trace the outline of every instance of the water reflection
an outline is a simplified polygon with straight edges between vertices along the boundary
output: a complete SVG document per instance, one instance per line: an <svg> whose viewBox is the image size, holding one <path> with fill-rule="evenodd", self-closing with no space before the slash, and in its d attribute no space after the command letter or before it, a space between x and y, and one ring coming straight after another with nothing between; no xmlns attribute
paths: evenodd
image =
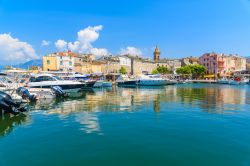
<svg viewBox="0 0 250 166"><path fill-rule="evenodd" d="M87 91L82 93L80 98L73 98L66 100L58 100L39 105L39 103L34 106L34 108L39 109L46 110L46 114L63 114L67 115L73 113L85 111L90 112L98 112L133 111L139 111L138 107L142 108L148 106L152 108L154 112L160 112L164 110L161 105L165 103L177 104L181 104L185 105L189 107L197 107L201 109L206 112L220 113L227 110L244 110L239 106L245 105L249 105L250 101L246 99L250 96L250 90L248 86L239 88L238 87L214 85L198 85L182 85L161 87L141 88L119 88L115 87L111 89L99 89L92 91Z"/></svg>
<svg viewBox="0 0 250 166"><path fill-rule="evenodd" d="M13 116L9 114L5 114L1 116L0 117L0 138L1 136L5 136L7 135L16 127L22 125L27 124L31 122L30 116L24 114L20 114L16 116Z"/></svg>
<svg viewBox="0 0 250 166"><path fill-rule="evenodd" d="M48 100L40 101L36 104L30 105L31 111L37 111L42 114L49 115L58 115L59 118L64 121L69 121L73 119L81 126L78 128L86 133L101 133L101 128L99 120L99 112L122 112L151 111L157 113L157 114L168 111L177 111L181 109L184 111L201 111L209 113L236 113L240 111L245 111L250 109L250 100L247 99L250 97L250 90L249 86L234 86L205 84L192 84L190 85L179 85L162 87L120 88L114 87L110 89L98 89L89 91L85 91L79 94L75 94L68 99L60 100ZM14 126L22 124L29 120L29 117L24 116L10 117L6 115L0 119L0 131L2 136L13 130Z"/></svg>
<svg viewBox="0 0 250 166"><path fill-rule="evenodd" d="M87 133L92 133L97 132L95 133L100 133L101 131L99 123L99 119L98 119L97 115L93 114L94 113L84 112L80 112L80 113L76 115L75 120L81 124L81 126L80 130L81 130Z"/></svg>

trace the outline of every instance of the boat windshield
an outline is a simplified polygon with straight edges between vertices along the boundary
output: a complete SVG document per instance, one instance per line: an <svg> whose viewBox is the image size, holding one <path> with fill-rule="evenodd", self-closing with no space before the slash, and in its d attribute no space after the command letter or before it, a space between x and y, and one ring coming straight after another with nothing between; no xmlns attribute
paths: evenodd
<svg viewBox="0 0 250 166"><path fill-rule="evenodd" d="M0 77L0 82L5 83L12 83L12 82L9 78L4 76L5 77Z"/></svg>
<svg viewBox="0 0 250 166"><path fill-rule="evenodd" d="M57 76L53 76L56 80L60 80L61 81L65 79L61 79L63 78Z"/></svg>

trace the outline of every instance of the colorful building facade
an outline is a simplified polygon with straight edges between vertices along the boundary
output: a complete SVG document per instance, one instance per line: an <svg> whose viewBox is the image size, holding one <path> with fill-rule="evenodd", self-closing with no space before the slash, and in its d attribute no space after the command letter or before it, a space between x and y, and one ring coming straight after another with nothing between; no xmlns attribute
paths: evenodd
<svg viewBox="0 0 250 166"><path fill-rule="evenodd" d="M206 66L206 74L214 75L215 77L218 76L229 76L233 74L235 72L246 70L246 59L237 55L229 55L213 53L205 53L207 54L203 54L199 59L199 64L204 66L205 68Z"/></svg>

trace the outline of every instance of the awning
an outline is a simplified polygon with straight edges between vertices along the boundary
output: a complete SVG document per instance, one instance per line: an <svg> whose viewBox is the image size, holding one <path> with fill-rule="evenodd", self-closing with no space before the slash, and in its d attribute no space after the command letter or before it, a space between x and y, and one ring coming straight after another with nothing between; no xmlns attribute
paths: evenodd
<svg viewBox="0 0 250 166"><path fill-rule="evenodd" d="M213 75L206 75L203 77L208 78L214 78L215 77L214 73Z"/></svg>

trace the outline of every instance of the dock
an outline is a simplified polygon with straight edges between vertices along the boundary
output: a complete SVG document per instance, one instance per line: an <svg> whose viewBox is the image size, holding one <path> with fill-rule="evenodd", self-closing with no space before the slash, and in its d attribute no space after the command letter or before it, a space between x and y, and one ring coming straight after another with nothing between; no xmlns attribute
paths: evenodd
<svg viewBox="0 0 250 166"><path fill-rule="evenodd" d="M217 80L190 80L191 82L196 83L217 83Z"/></svg>

